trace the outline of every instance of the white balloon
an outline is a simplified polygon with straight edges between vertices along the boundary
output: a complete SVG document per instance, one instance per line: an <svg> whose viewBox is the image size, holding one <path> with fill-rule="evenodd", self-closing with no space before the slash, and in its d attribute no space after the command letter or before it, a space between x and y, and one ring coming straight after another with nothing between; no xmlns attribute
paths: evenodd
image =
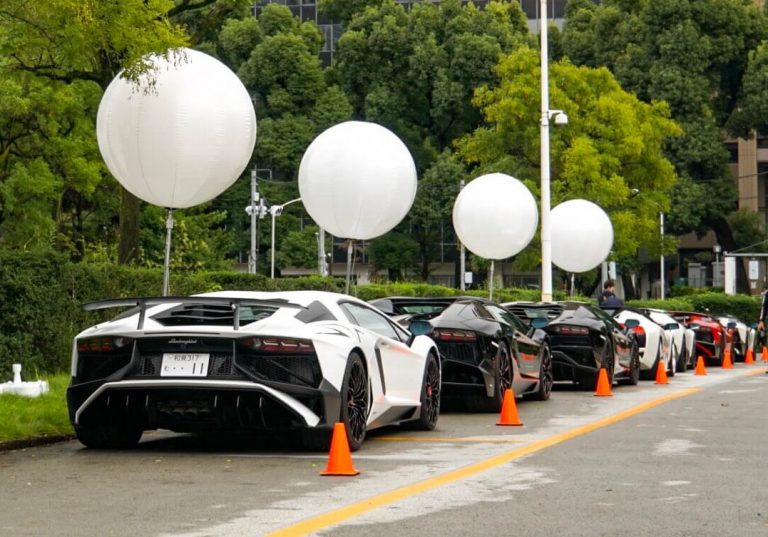
<svg viewBox="0 0 768 537"><path fill-rule="evenodd" d="M167 208L185 208L210 200L228 188L241 174L249 162L256 141L256 120L254 108L247 90L232 71L213 57L192 49L179 49L169 53L169 60L156 55L147 56L154 68L135 83L118 76L111 82L102 98L97 115L97 138L101 153L110 172L129 192L150 203ZM154 87L148 84L151 76L155 81Z"/></svg>
<svg viewBox="0 0 768 537"><path fill-rule="evenodd" d="M417 174L413 158L405 145L394 133L375 123L349 121L331 127L315 138L305 152L299 167L299 191L305 208L312 219L322 228L339 237L361 240L373 239L389 231L403 219L413 204L417 186Z"/></svg>
<svg viewBox="0 0 768 537"><path fill-rule="evenodd" d="M553 209L550 217L552 262L565 271L577 273L584 272L596 267L606 259L610 252L613 244L613 227L609 217L599 206L586 200L577 199L564 202Z"/></svg>
<svg viewBox="0 0 768 537"><path fill-rule="evenodd" d="M518 253L526 247L534 236L538 222L538 211L536 202L532 194L524 184L515 178L501 173L492 173L473 179L459 194L453 207L453 225L460 240L468 249L477 255L487 259L505 259Z"/></svg>

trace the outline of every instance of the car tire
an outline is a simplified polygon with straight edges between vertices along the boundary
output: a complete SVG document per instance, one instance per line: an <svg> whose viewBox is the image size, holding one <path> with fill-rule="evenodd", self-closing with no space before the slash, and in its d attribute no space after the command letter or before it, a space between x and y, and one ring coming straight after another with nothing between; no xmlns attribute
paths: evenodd
<svg viewBox="0 0 768 537"><path fill-rule="evenodd" d="M503 401L504 393L507 388L512 389L514 374L512 360L505 344L501 343L499 347L494 367L494 388L493 395L490 397L483 395L473 401L475 404L471 405L481 412L500 412Z"/></svg>
<svg viewBox="0 0 768 537"><path fill-rule="evenodd" d="M368 390L368 381L362 359L358 354L354 352L349 356L340 392L340 398L341 402L338 421L344 424L350 451L357 451L363 443L367 429L367 420L370 402ZM328 451L331 443L334 423L330 423L328 428L313 428L301 430L301 442L304 448L310 451Z"/></svg>
<svg viewBox="0 0 768 537"><path fill-rule="evenodd" d="M138 443L144 431L138 426L118 422L117 423L101 426L85 426L77 425L74 427L77 438L82 444L91 449L129 449L135 447Z"/></svg>
<svg viewBox="0 0 768 537"><path fill-rule="evenodd" d="M501 406L504 402L504 391L512 389L512 385L515 375L514 367L512 364L512 359L506 346L503 343L499 348L499 354L496 363L496 385L492 397L485 399L485 412L501 412Z"/></svg>
<svg viewBox="0 0 768 537"><path fill-rule="evenodd" d="M670 362L667 366L667 371L668 377L674 377L677 369L677 362L679 361L679 357L676 353L676 350L673 342L670 354Z"/></svg>
<svg viewBox="0 0 768 537"><path fill-rule="evenodd" d="M605 368L609 385L613 385L614 367L615 357L613 351L612 343L608 340L604 348L601 366ZM599 373L599 370L592 372L584 372L580 373L578 383L580 388L584 390L595 390L597 386L597 382Z"/></svg>
<svg viewBox="0 0 768 537"><path fill-rule="evenodd" d="M680 373L685 372L688 368L688 355L686 346L683 341L682 347L678 356L677 366L676 370Z"/></svg>
<svg viewBox="0 0 768 537"><path fill-rule="evenodd" d="M640 376L641 380L655 380L658 365L661 360L661 344L659 343L657 350L657 354L651 369L642 371L640 372Z"/></svg>
<svg viewBox="0 0 768 537"><path fill-rule="evenodd" d="M632 357L630 367L629 378L624 379L623 383L627 385L636 385L639 383L640 375L640 367L639 350L636 343L632 346Z"/></svg>
<svg viewBox="0 0 768 537"><path fill-rule="evenodd" d="M433 430L436 426L440 412L441 374L438 360L434 353L430 352L427 358L420 395L421 411L418 419L403 423L404 428L415 430Z"/></svg>
<svg viewBox="0 0 768 537"><path fill-rule="evenodd" d="M342 386L341 394L342 398L341 405L340 421L345 425L350 451L356 451L361 447L366 435L370 401L368 380L362 358L356 353L352 353L349 358Z"/></svg>
<svg viewBox="0 0 768 537"><path fill-rule="evenodd" d="M553 385L554 378L553 373L553 368L550 349L548 345L542 344L539 380L537 391L533 394L532 398L541 401L548 400L550 397Z"/></svg>

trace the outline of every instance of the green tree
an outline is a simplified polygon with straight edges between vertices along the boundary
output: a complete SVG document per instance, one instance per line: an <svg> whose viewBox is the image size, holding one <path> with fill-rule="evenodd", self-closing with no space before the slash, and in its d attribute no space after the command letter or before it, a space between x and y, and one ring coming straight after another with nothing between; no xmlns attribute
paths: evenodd
<svg viewBox="0 0 768 537"><path fill-rule="evenodd" d="M493 68L500 56L528 42L527 20L517 1L491 2L484 9L455 0L414 4L409 11L392 0L347 3L328 0L322 6L337 15L345 22L345 32L339 40L335 60L327 77L337 82L349 97L356 117L383 125L398 135L408 147L422 176L414 208L397 231L410 233L419 243L421 276L426 277L438 243L452 241L451 210L463 171L462 165L442 153L451 148L454 140L476 128L483 118L472 102L474 87L495 81Z"/></svg>
<svg viewBox="0 0 768 537"><path fill-rule="evenodd" d="M461 182L467 177L467 169L460 160L449 150L444 150L419 181L416 197L408 218L409 231L419 246L420 277L425 281L429 275L430 263L437 258L440 242L447 242L443 238L453 236L452 217L453 205L458 194Z"/></svg>
<svg viewBox="0 0 768 537"><path fill-rule="evenodd" d="M759 7L749 0L646 0L633 2L608 0L597 6L583 0L569 2L563 41L565 54L579 65L608 66L625 89L647 102L663 100L669 103L672 116L683 128L683 135L668 144L666 150L681 179L674 191L667 227L675 234L713 229L724 249L734 249L735 241L727 217L736 207L736 192L727 167L728 154L723 145L726 128L735 134L743 134L752 126L740 109L738 98L747 99L741 89L749 54L766 36L766 20Z"/></svg>
<svg viewBox="0 0 768 537"><path fill-rule="evenodd" d="M415 267L419 257L419 243L407 234L399 233L389 233L381 237L375 239L369 244L368 251L372 265L377 270L387 270L389 281L400 281L405 273Z"/></svg>
<svg viewBox="0 0 768 537"><path fill-rule="evenodd" d="M328 127L351 118L353 111L348 99L339 86L327 82L319 57L323 37L314 23L302 22L284 5L270 4L265 6L257 19L248 14L227 19L223 22L216 38L205 46L236 72L253 97L258 121L258 134L254 157L249 168L259 167L259 190L269 204L281 204L299 196L296 181L299 165L304 152L313 139ZM250 249L249 218L242 210L250 198L250 177L243 177L212 203L214 207L227 210L227 227L234 230L231 254L240 258ZM293 205L276 222L278 249L289 232L297 230L301 219L307 219L300 205ZM259 222L258 239L261 271L269 267L270 228L268 219ZM276 261L284 267L293 256L289 253L284 256L278 255Z"/></svg>
<svg viewBox="0 0 768 537"><path fill-rule="evenodd" d="M281 269L288 267L294 267L310 269L317 269L318 263L317 253L318 249L317 242L317 234L318 230L317 226L307 226L306 228L299 230L294 229L285 233L280 241L280 248L276 256L276 266Z"/></svg>
<svg viewBox="0 0 768 537"><path fill-rule="evenodd" d="M250 3L243 0L126 0L118 3L93 0L63 0L53 3L6 0L0 10L0 79L12 80L26 89L34 89L26 95L32 99L63 101L68 99L80 107L77 112L68 107L60 118L47 102L37 102L28 110L47 110L53 113L39 125L32 123L35 134L54 146L59 146L58 162L51 162L53 151L40 152L37 167L46 166L59 186L53 189L50 216L39 221L50 229L51 219L61 235L61 216L66 214L72 222L66 238L49 241L70 243L80 250L88 223L79 221L84 216L98 214L102 219L95 228L112 227L116 222L94 204L93 196L108 188L120 201L119 259L124 262L135 259L139 250L139 200L107 179L108 174L96 152L94 118L100 93L86 84L90 83L102 91L122 69L129 79L136 79L147 67L141 60L148 53L167 54L171 48L197 43L196 39L203 39L226 13L242 13ZM9 169L19 170L28 165L25 156L19 156L11 149L1 163ZM4 185L4 192L15 191L15 199L30 195L23 192L24 185L17 181L15 186ZM18 118L9 120L0 116L0 133L18 125ZM195 36L188 38L182 19L195 22ZM15 223L6 219L0 223L8 234ZM34 85L46 87L47 96L37 96ZM77 125L67 119L78 112L82 117ZM45 137L69 138L74 131L76 137L60 141ZM61 98L52 92L63 92ZM73 176L71 182L63 173ZM101 195L100 202L110 197Z"/></svg>
<svg viewBox="0 0 768 537"><path fill-rule="evenodd" d="M552 107L566 111L570 122L564 129L551 129L551 193L553 206L568 199L584 198L595 202L609 213L614 227L614 253L617 258L634 256L639 247L658 251L657 217L659 208L669 210L668 195L676 180L673 165L664 157L663 148L666 141L680 134L680 129L669 117L669 110L665 103L646 104L622 89L607 69L578 67L565 60L550 65L550 91ZM459 142L459 152L465 160L475 166L477 175L493 171L508 173L524 182L536 196L539 191L540 165L538 87L540 72L538 53L532 49L522 48L504 57L496 68L499 84L478 88L475 101L487 123ZM639 189L644 195L634 197L631 189Z"/></svg>

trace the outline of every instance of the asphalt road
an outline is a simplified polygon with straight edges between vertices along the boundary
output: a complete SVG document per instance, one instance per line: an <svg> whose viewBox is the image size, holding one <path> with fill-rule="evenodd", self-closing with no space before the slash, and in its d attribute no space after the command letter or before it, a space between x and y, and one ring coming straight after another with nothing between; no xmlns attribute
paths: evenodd
<svg viewBox="0 0 768 537"><path fill-rule="evenodd" d="M219 445L188 436L161 432L147 433L137 450L108 452L86 450L76 441L0 453L0 537L88 536L120 536L185 537L283 535L376 536L555 536L768 536L768 423L768 378L764 367L739 364L731 372L710 367L708 376L676 375L667 386L644 381L637 387L614 387L614 397L600 398L559 385L549 402L518 401L523 427L496 427L496 414L443 413L435 432L408 432L393 428L373 433L352 461L361 474L355 477L321 477L327 456L293 450L287 446Z"/></svg>

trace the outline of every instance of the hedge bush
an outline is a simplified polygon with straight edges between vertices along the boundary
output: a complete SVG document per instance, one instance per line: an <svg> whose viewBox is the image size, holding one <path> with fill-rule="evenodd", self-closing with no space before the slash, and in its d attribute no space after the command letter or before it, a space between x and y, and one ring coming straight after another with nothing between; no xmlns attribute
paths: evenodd
<svg viewBox="0 0 768 537"><path fill-rule="evenodd" d="M107 298L160 295L162 287L162 270L103 264L74 264L57 255L22 254L0 250L0 382L11 379L11 363L22 363L25 379L46 373L56 373L68 370L73 336L84 328L109 317L113 312L86 312L81 308L84 303ZM346 282L341 278L323 278L318 276L272 280L264 276L229 271L191 273L173 272L170 279L171 294L183 295L229 289L264 291L310 289L343 292ZM734 315L747 322L756 321L760 304L757 298L746 296L728 296L718 293L704 293L673 298L666 301L634 301L629 304L675 310L704 311ZM487 297L488 290L462 291L447 287L410 282L354 286L352 293L364 300L392 296L452 296L460 294ZM528 289L496 289L493 298L498 302L540 300L539 291ZM558 290L554 298L559 300L569 298Z"/></svg>

